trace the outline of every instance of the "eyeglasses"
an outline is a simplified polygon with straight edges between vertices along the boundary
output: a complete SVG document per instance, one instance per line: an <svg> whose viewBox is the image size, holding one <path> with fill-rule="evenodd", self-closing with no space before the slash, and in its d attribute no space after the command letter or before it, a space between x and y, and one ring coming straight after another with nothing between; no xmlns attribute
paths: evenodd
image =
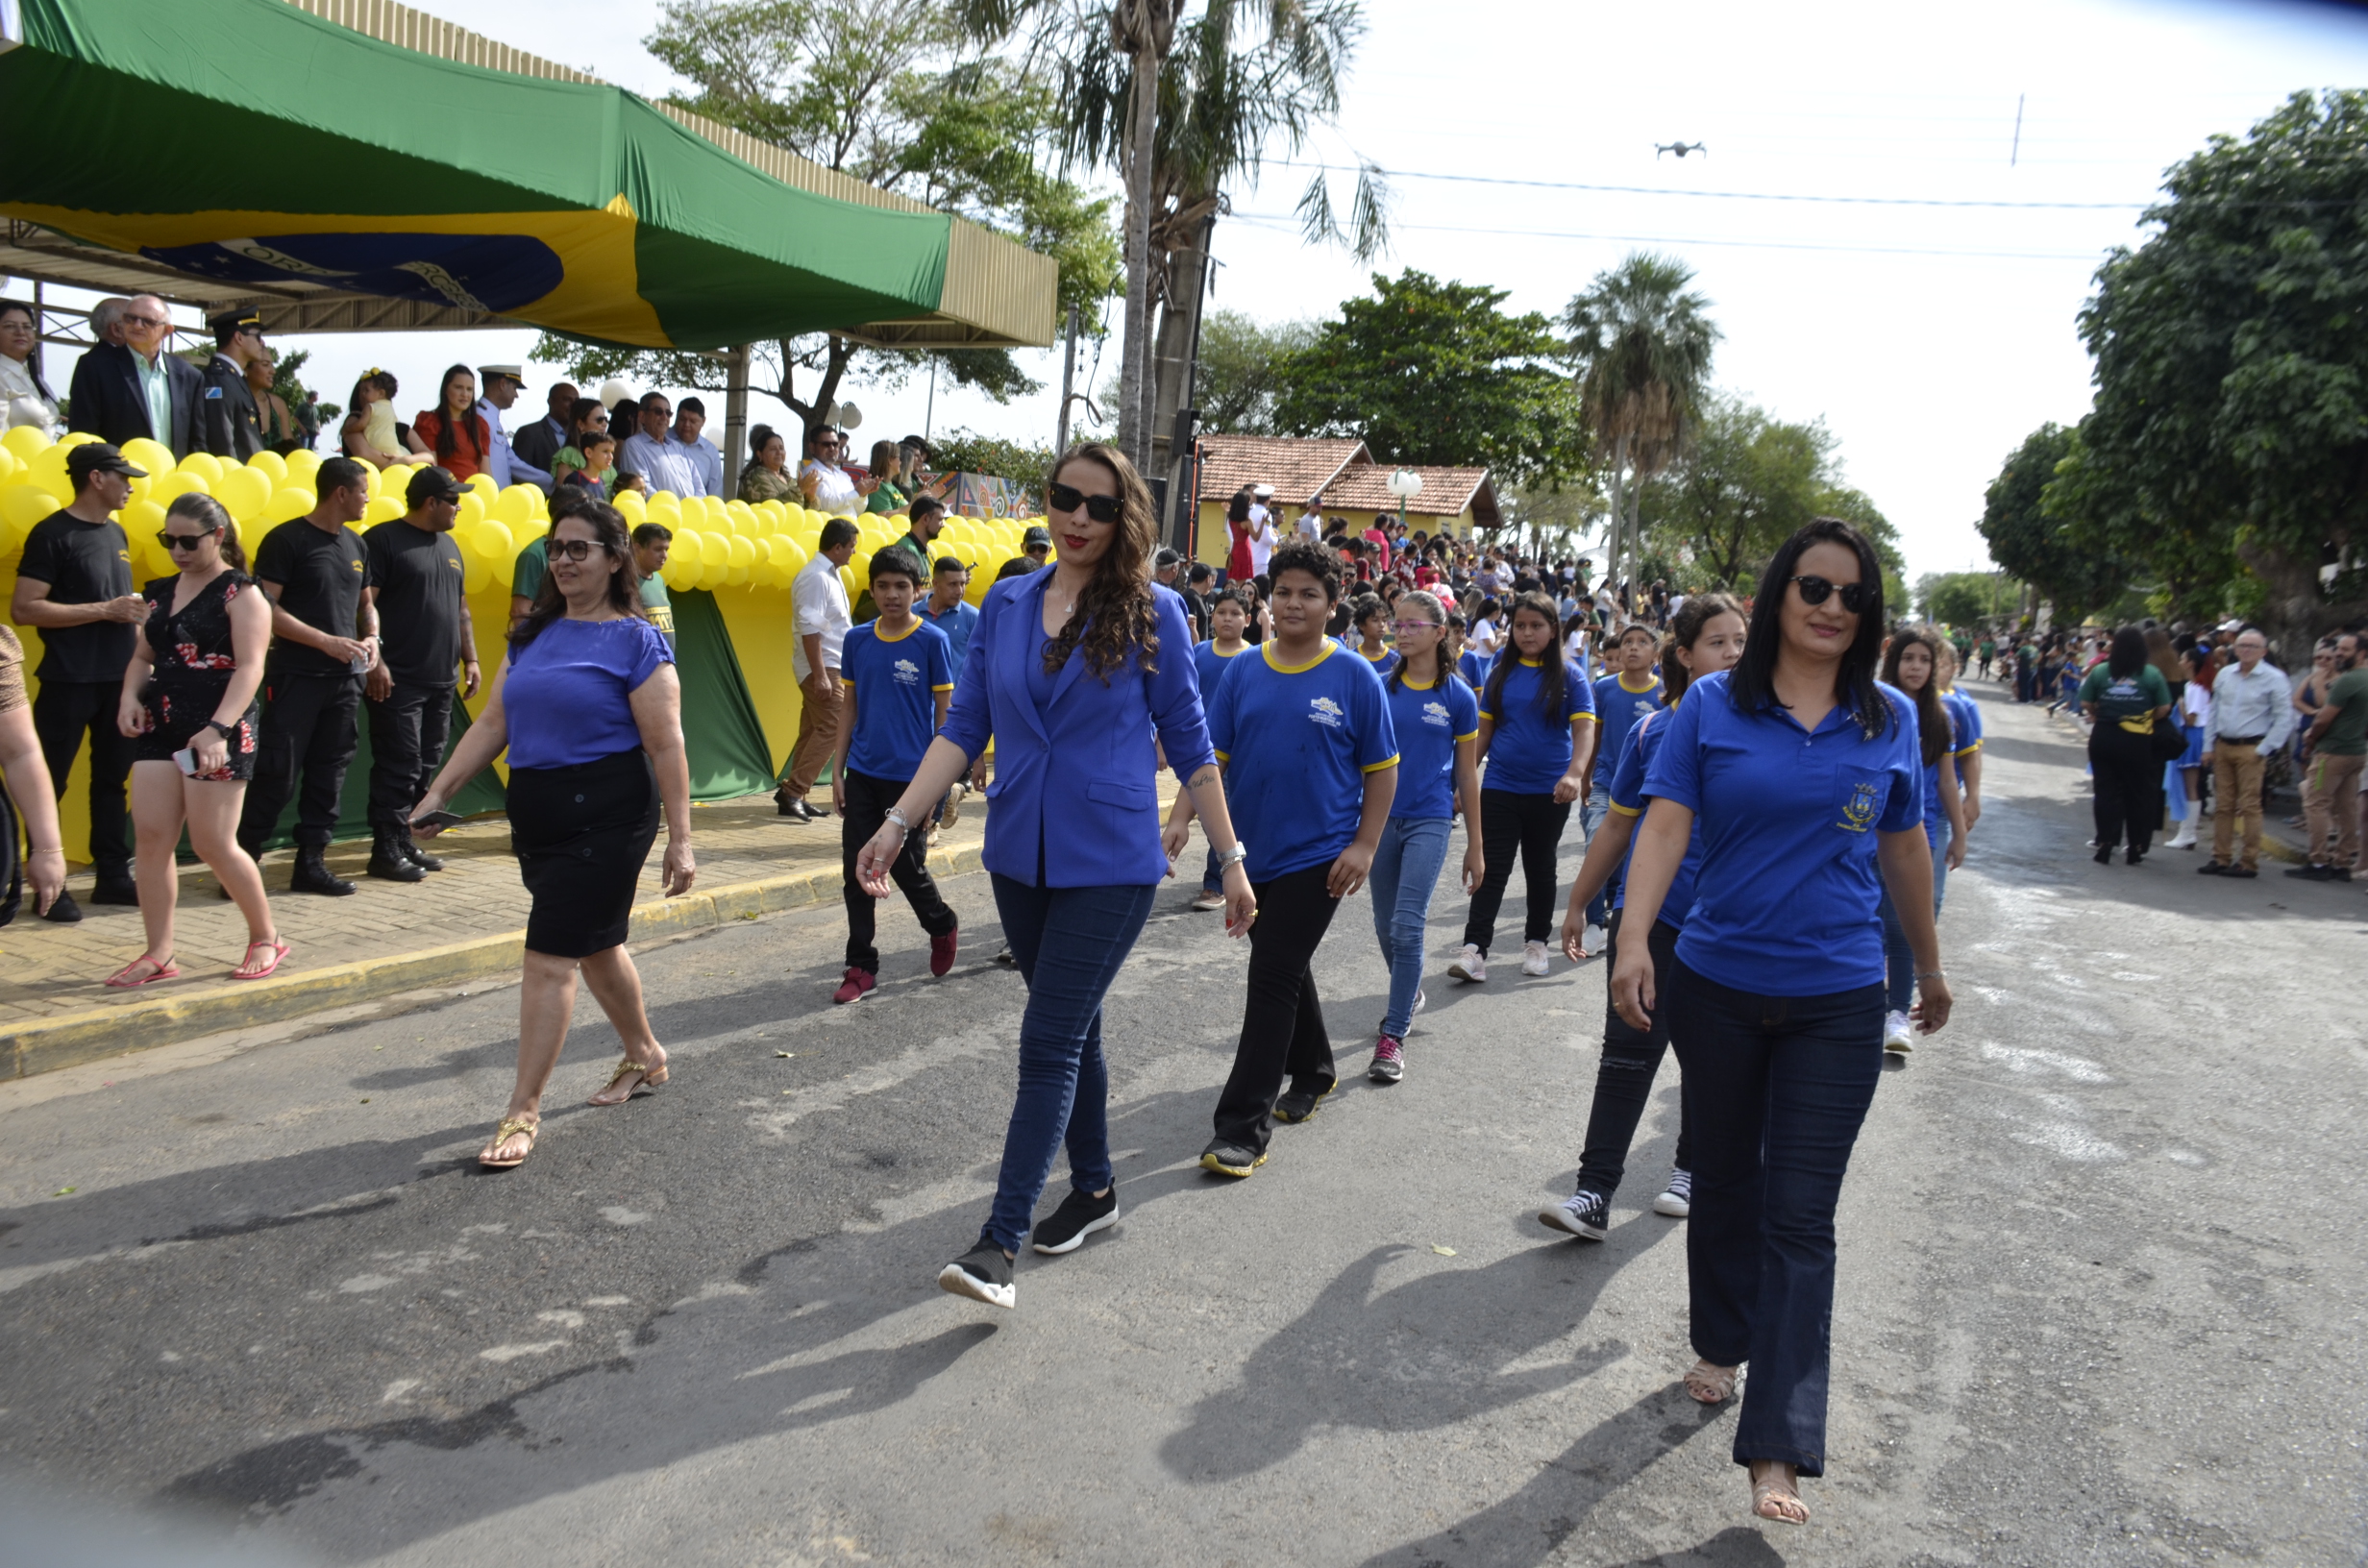
<svg viewBox="0 0 2368 1568"><path fill-rule="evenodd" d="M1868 591L1865 584L1857 582L1838 585L1821 576L1804 574L1788 579L1797 586L1803 602L1811 606L1821 605L1838 590L1842 609L1855 616L1862 612L1867 602Z"/></svg>
<svg viewBox="0 0 2368 1568"><path fill-rule="evenodd" d="M548 551L552 559L563 559L573 562L581 562L587 560L595 550L605 551L610 548L603 542L580 539L554 540L549 541Z"/></svg>
<svg viewBox="0 0 2368 1568"><path fill-rule="evenodd" d="M184 534L168 530L160 530L157 537L166 550L174 551L185 550L194 551L216 530L209 528L195 534Z"/></svg>
<svg viewBox="0 0 2368 1568"><path fill-rule="evenodd" d="M142 314L125 313L117 319L127 325L151 328L167 326L166 322L159 318Z"/></svg>
<svg viewBox="0 0 2368 1568"><path fill-rule="evenodd" d="M1122 502L1119 497L1106 495L1089 495L1070 485L1054 482L1048 486L1047 496L1048 510L1073 514L1082 507L1095 522L1114 524L1121 518Z"/></svg>

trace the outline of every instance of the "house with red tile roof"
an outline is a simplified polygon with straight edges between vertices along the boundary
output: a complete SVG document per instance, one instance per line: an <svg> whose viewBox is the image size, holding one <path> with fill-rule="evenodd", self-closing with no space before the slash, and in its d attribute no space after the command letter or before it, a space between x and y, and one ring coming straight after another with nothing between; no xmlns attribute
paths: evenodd
<svg viewBox="0 0 2368 1568"><path fill-rule="evenodd" d="M1396 514L1399 506L1385 483L1394 465L1378 462L1363 441L1350 438L1305 438L1210 434L1199 437L1195 558L1221 568L1231 546L1225 517L1229 501L1242 486L1272 485L1277 531L1288 535L1310 502L1320 495L1325 518L1344 517L1359 533L1378 516ZM1494 528L1504 521L1487 469L1416 466L1424 488L1405 505L1410 527L1468 538L1474 527Z"/></svg>

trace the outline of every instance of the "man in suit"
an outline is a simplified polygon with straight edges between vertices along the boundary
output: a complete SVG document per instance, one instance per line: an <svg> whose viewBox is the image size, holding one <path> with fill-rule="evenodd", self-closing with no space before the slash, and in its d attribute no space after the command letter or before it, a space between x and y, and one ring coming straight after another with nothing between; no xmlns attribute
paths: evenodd
<svg viewBox="0 0 2368 1568"><path fill-rule="evenodd" d="M177 460L199 449L198 410L205 380L195 366L164 351L171 325L165 305L155 296L140 296L128 301L116 322L123 343L102 342L87 350L74 371L70 390L69 429L92 433L116 448L135 438L152 438L170 448Z"/></svg>
<svg viewBox="0 0 2368 1568"><path fill-rule="evenodd" d="M574 404L581 395L576 385L561 380L549 391L546 415L522 429L511 439L512 459L522 459L546 478L527 480L537 483L548 492L553 488L548 478L557 450L572 443L574 432L572 418Z"/></svg>
<svg viewBox="0 0 2368 1568"><path fill-rule="evenodd" d="M240 309L217 314L209 324L216 338L217 352L204 369L199 420L200 444L216 457L233 457L243 463L262 448L260 418L246 378L249 364L268 360L261 319L252 311Z"/></svg>

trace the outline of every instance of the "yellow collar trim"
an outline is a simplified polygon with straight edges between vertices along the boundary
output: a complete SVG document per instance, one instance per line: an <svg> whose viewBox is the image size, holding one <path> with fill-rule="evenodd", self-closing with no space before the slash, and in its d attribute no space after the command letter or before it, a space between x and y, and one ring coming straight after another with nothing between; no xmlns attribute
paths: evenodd
<svg viewBox="0 0 2368 1568"><path fill-rule="evenodd" d="M1632 695L1641 695L1654 689L1660 683L1648 677L1646 684L1640 686L1632 686L1628 684L1628 678L1625 673L1620 673L1617 676L1618 688Z"/></svg>
<svg viewBox="0 0 2368 1568"><path fill-rule="evenodd" d="M901 632L892 634L882 629L880 620L876 619L873 623L876 640L883 643L900 642L918 630L923 622L919 616L915 616L911 624Z"/></svg>
<svg viewBox="0 0 2368 1568"><path fill-rule="evenodd" d="M1266 664L1277 673L1289 674L1303 673L1317 667L1334 652L1339 645L1327 637L1321 641L1319 651L1314 658L1301 665L1288 666L1279 662L1274 652L1279 641L1272 639L1261 645Z"/></svg>

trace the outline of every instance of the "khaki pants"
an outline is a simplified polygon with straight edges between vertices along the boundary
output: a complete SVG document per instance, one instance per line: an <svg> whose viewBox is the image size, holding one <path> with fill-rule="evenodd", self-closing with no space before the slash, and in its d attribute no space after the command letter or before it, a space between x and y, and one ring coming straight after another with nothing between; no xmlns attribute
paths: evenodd
<svg viewBox="0 0 2368 1568"><path fill-rule="evenodd" d="M817 671L801 682L802 699L798 731L787 772L776 793L777 798L802 799L834 752L843 710L834 691L824 686L822 674Z"/></svg>
<svg viewBox="0 0 2368 1568"><path fill-rule="evenodd" d="M2215 802L2213 860L2221 865L2232 865L2232 845L2239 817L2245 819L2241 865L2247 869L2257 869L2263 823L2261 819L2264 761L2257 747L2220 744L2212 748Z"/></svg>
<svg viewBox="0 0 2368 1568"><path fill-rule="evenodd" d="M2368 763L2368 755L2329 755L2324 752L2314 755L2306 773L2306 809L2308 835L2307 851L2310 862L2346 870L2354 870L2359 848L2359 816L2356 800L2364 763Z"/></svg>

